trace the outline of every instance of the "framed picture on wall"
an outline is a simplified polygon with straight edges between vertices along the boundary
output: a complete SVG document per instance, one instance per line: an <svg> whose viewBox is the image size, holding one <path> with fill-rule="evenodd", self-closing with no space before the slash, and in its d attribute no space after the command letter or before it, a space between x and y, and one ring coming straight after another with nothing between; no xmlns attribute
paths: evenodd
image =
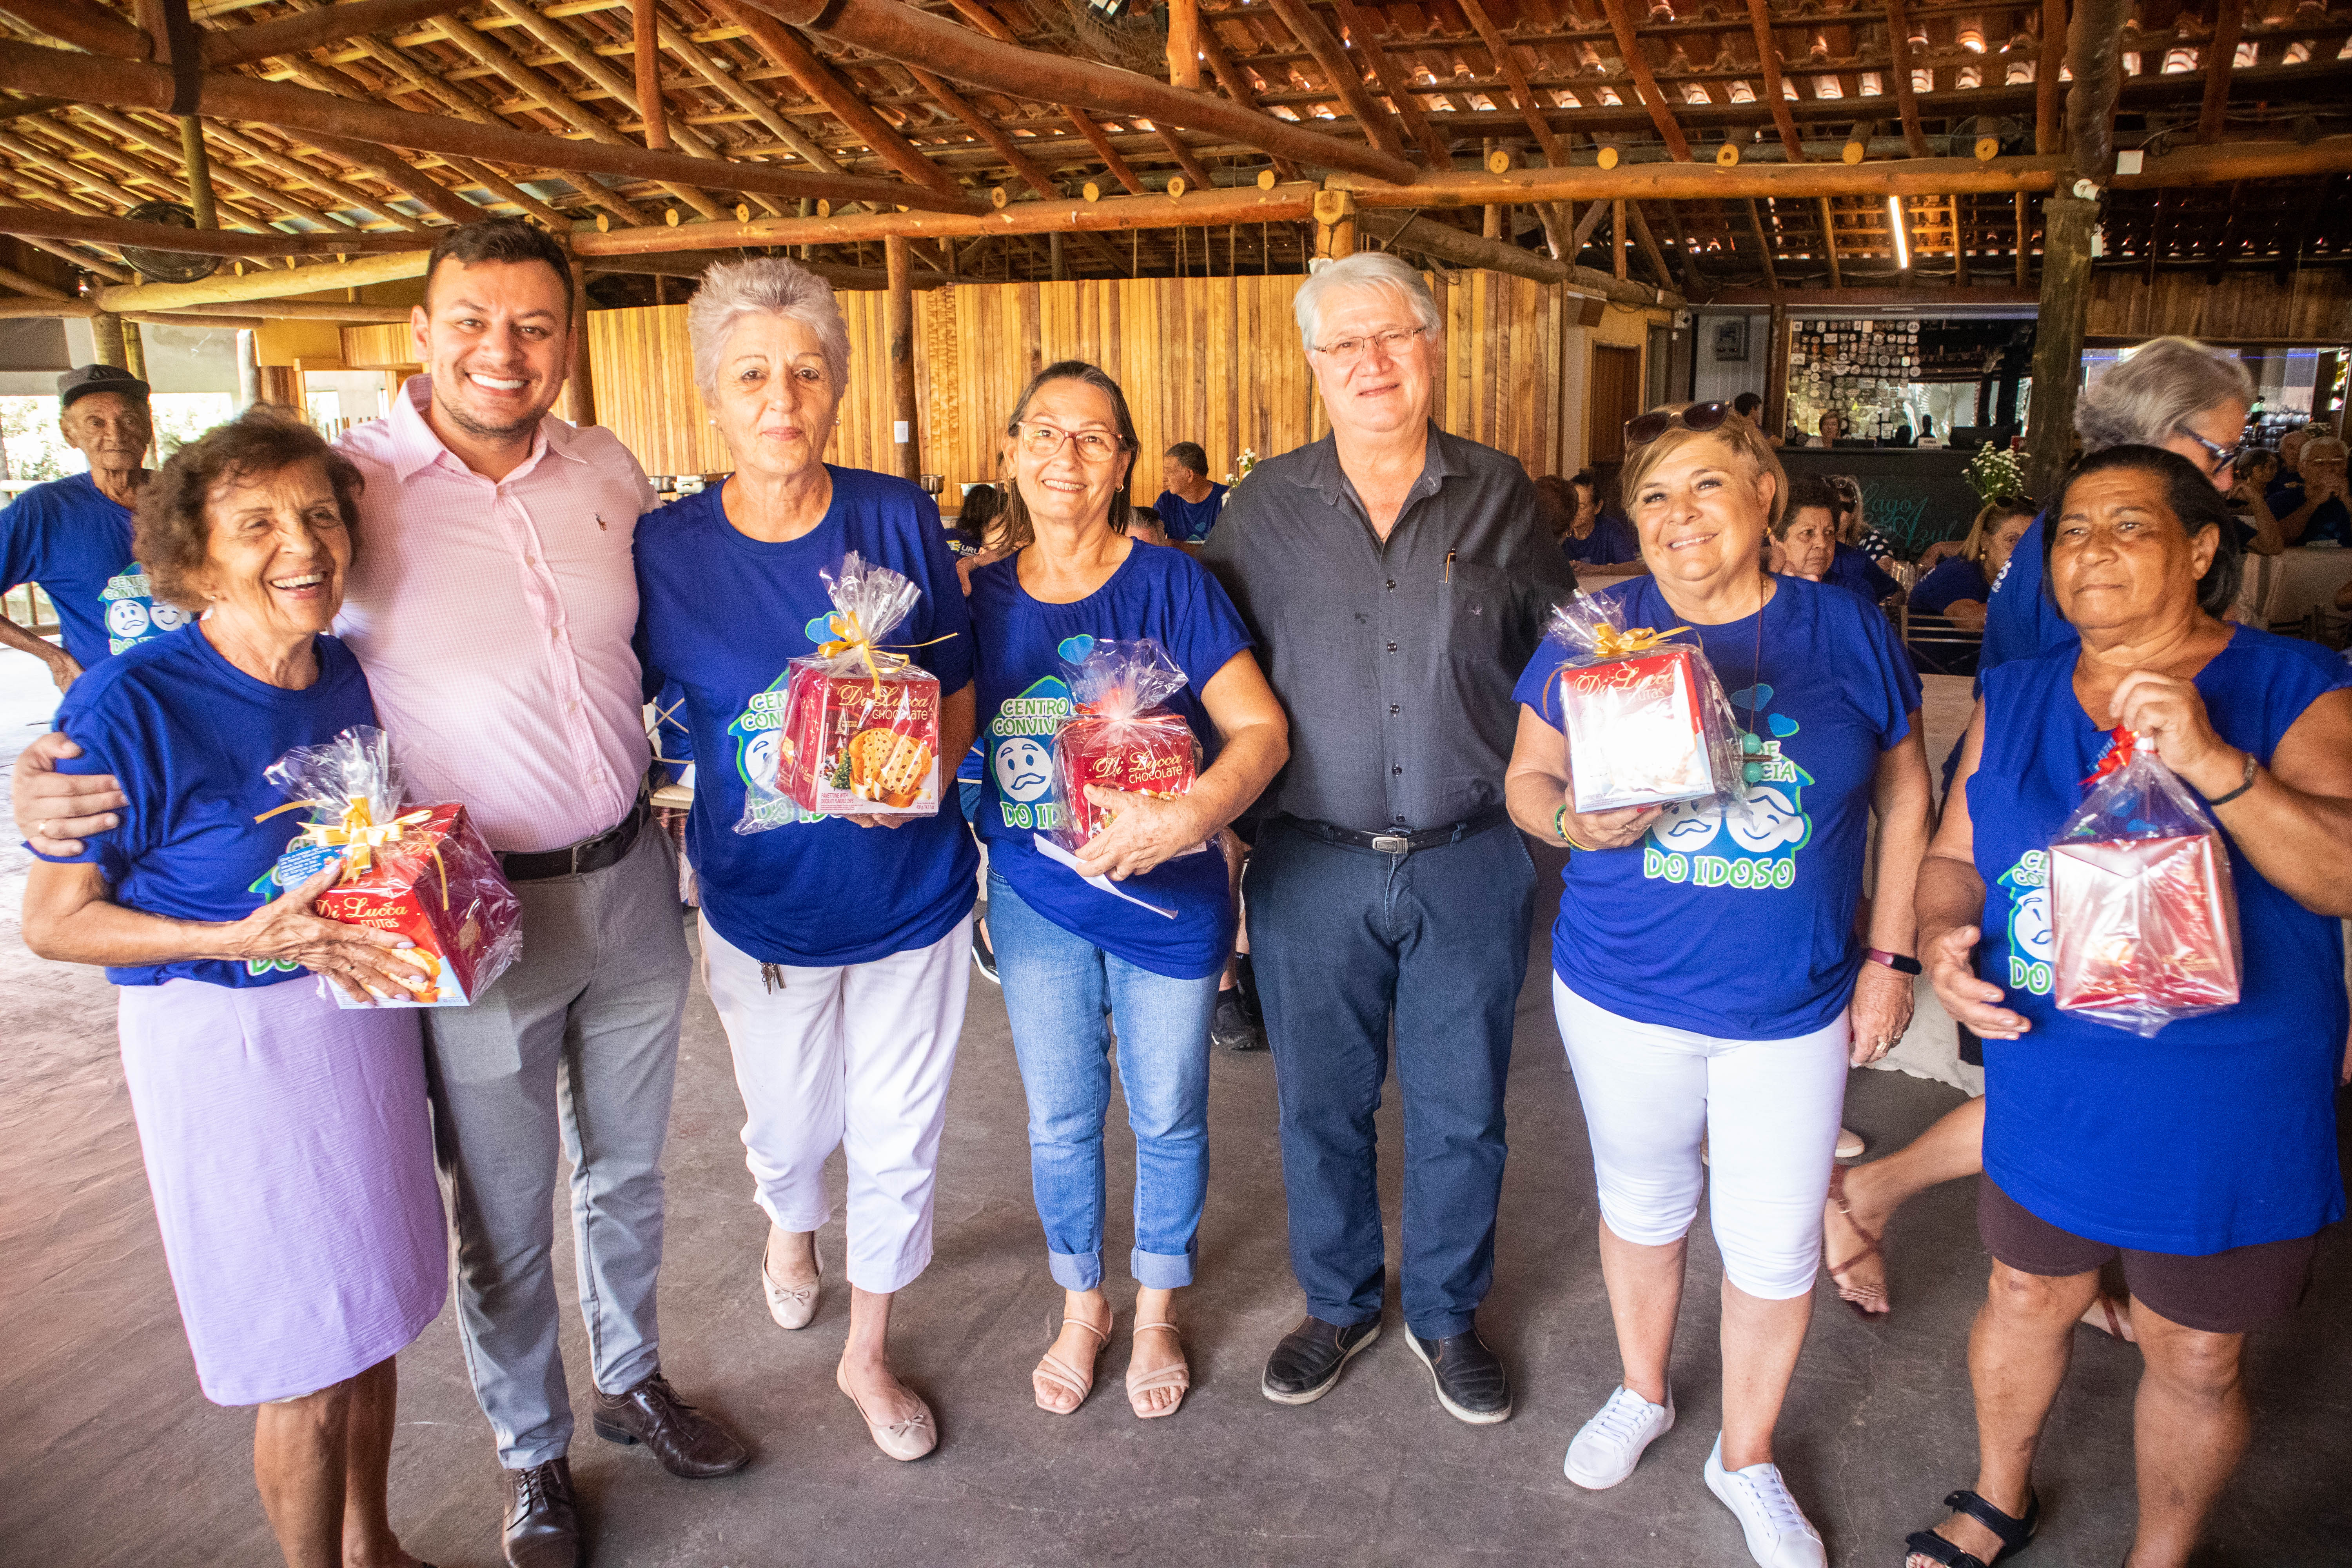
<svg viewBox="0 0 2352 1568"><path fill-rule="evenodd" d="M1748 358L1749 322L1745 316L1724 318L1716 322L1714 330L1714 360L1718 363L1745 363Z"/></svg>

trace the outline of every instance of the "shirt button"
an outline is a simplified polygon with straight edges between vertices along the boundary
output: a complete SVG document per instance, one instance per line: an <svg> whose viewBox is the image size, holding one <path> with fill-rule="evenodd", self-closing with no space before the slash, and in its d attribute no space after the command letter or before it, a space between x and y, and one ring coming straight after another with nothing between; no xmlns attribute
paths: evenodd
<svg viewBox="0 0 2352 1568"><path fill-rule="evenodd" d="M1392 704L1388 711L1393 716L1401 713L1401 706L1396 704Z"/></svg>
<svg viewBox="0 0 2352 1568"><path fill-rule="evenodd" d="M1387 590L1391 592L1395 591L1397 585L1395 580L1387 580L1386 584Z"/></svg>
<svg viewBox="0 0 2352 1568"><path fill-rule="evenodd" d="M1386 651L1391 654L1398 652L1399 644L1393 642L1389 642L1386 646Z"/></svg>
<svg viewBox="0 0 2352 1568"><path fill-rule="evenodd" d="M1402 769L1401 765L1392 765L1392 776L1398 776L1402 774Z"/></svg>

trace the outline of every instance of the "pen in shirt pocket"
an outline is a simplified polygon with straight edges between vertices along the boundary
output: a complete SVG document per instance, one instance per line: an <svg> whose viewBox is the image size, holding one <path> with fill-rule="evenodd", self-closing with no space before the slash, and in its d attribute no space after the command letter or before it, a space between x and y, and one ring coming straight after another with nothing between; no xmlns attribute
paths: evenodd
<svg viewBox="0 0 2352 1568"><path fill-rule="evenodd" d="M1455 561L1456 552L1453 550L1449 550L1446 554L1444 563L1444 582L1450 584L1452 571Z"/></svg>

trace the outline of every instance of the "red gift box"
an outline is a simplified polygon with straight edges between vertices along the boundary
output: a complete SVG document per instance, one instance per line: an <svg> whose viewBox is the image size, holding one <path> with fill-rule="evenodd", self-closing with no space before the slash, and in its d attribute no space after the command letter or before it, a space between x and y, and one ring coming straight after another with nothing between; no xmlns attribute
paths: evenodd
<svg viewBox="0 0 2352 1568"><path fill-rule="evenodd" d="M461 805L443 805L404 815L397 822L399 837L371 847L364 865L315 901L317 914L338 922L393 931L415 944L407 955L432 963L436 984L390 999L388 1005L460 1006L472 1004L520 952L520 905L493 856ZM361 1006L338 986L333 993L342 1007ZM347 864L361 858L355 847L344 849Z"/></svg>
<svg viewBox="0 0 2352 1568"><path fill-rule="evenodd" d="M1668 646L1636 654L1566 667L1559 677L1563 729L1568 743L1575 788L1574 809L1580 815L1693 799L1728 792L1733 786L1719 770L1704 722L1706 695L1714 677L1699 648Z"/></svg>
<svg viewBox="0 0 2352 1568"><path fill-rule="evenodd" d="M939 807L940 686L936 678L919 667L903 664L853 675L829 673L814 662L794 661L787 686L784 730L774 788L811 815L933 816Z"/></svg>
<svg viewBox="0 0 2352 1568"><path fill-rule="evenodd" d="M1086 796L1087 785L1169 798L1188 794L1196 778L1199 748L1190 726L1181 717L1164 710L1154 710L1128 719L1081 714L1066 722L1055 738L1056 794L1067 813L1065 843L1081 847L1114 820L1118 809L1095 804Z"/></svg>
<svg viewBox="0 0 2352 1568"><path fill-rule="evenodd" d="M2056 842L2049 852L2053 934L2053 999L2061 1009L2117 1016L2115 1021L2179 1017L2237 1004L2242 983L2233 886L2218 835L2208 831L2156 837Z"/></svg>

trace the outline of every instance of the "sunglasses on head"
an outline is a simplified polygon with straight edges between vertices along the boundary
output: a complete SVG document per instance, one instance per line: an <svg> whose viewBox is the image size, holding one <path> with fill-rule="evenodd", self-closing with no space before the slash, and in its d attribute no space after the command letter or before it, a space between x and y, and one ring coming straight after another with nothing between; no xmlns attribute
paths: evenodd
<svg viewBox="0 0 2352 1568"><path fill-rule="evenodd" d="M1721 402L1694 404L1683 409L1651 411L1626 422L1622 431L1627 449L1651 443L1676 426L1702 434L1721 427L1732 415L1730 405Z"/></svg>

